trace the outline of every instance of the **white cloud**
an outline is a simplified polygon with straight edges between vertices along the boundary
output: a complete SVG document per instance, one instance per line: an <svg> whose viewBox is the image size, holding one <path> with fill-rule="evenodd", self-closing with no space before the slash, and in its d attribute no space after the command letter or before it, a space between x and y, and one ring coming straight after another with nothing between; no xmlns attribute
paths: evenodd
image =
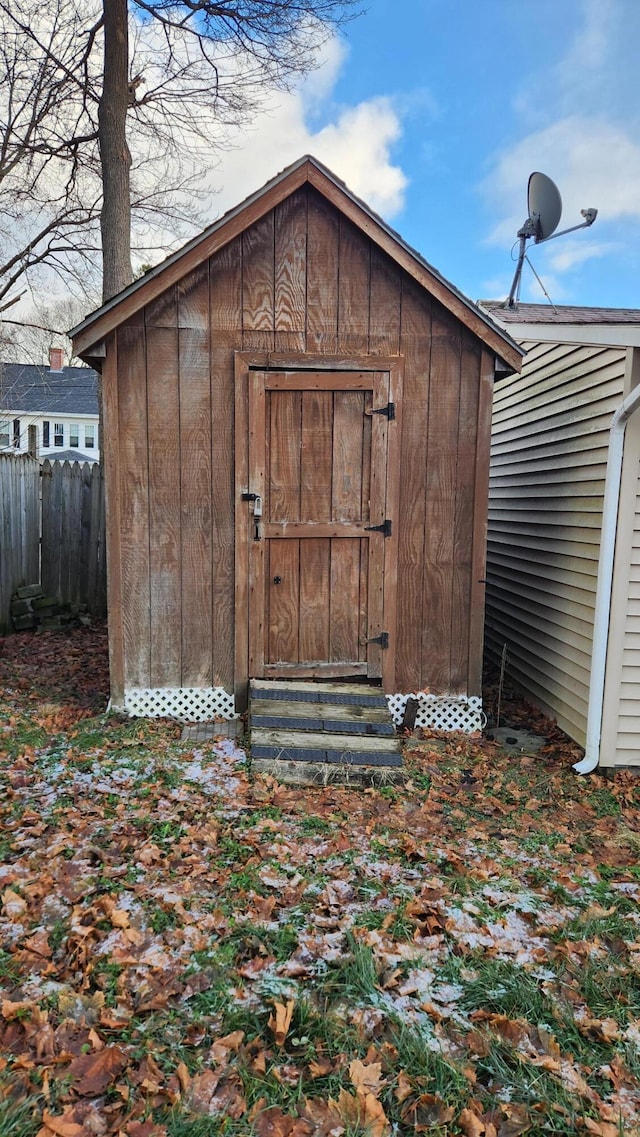
<svg viewBox="0 0 640 1137"><path fill-rule="evenodd" d="M533 170L540 170L550 175L559 187L563 201L562 228L581 223L580 208L595 207L599 210L598 224L629 218L640 220L640 144L631 131L602 119L598 120L572 115L529 135L496 158L493 170L482 186L485 196L496 212L502 212L502 219L490 233L489 242L503 244L515 239L516 232L527 216L526 191L528 176Z"/></svg>
<svg viewBox="0 0 640 1137"><path fill-rule="evenodd" d="M550 246L548 250L548 263L553 270L562 273L574 268L590 260L608 255L617 247L613 242L601 243L589 242L587 238L573 240L567 237L566 242L561 242L557 245Z"/></svg>
<svg viewBox="0 0 640 1137"><path fill-rule="evenodd" d="M494 221L487 243L510 248L527 216L527 183L530 173L538 169L551 177L560 189L563 205L559 231L582 223L581 209L597 208L596 227L538 248L531 243L528 253L554 299L561 300L563 275L579 269L594 258L623 257L631 246L628 234L640 235L640 120L631 90L635 91L637 71L635 55L640 25L640 4L633 0L580 0L579 9L581 19L565 49L545 67L526 78L514 105L523 131L519 139L493 156L488 174L480 188ZM540 289L525 264L522 284L530 276L532 290Z"/></svg>
<svg viewBox="0 0 640 1137"><path fill-rule="evenodd" d="M212 217L235 205L285 167L308 152L325 164L373 209L390 219L402 209L408 180L402 170L391 159L392 146L402 135L401 114L390 98L377 96L350 107L331 108L328 104L340 69L347 56L341 41L333 38L325 48L323 65L296 89L270 101L247 129L229 134L230 148L221 154L219 163L212 172L208 184L211 195L208 205ZM319 125L320 114L330 121Z"/></svg>

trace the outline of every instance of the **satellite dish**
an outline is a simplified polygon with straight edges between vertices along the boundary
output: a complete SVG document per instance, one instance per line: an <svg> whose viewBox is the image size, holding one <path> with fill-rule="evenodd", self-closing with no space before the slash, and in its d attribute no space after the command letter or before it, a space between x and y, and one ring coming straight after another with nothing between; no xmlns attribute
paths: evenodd
<svg viewBox="0 0 640 1137"><path fill-rule="evenodd" d="M528 217L517 233L520 245L517 265L510 293L504 306L512 308L517 306L522 269L526 254L526 241L532 238L536 244L592 225L597 215L597 209L592 208L581 210L584 222L564 230L559 233L555 232L559 223L562 211L562 200L558 189L553 181L545 174L533 171L528 180Z"/></svg>
<svg viewBox="0 0 640 1137"><path fill-rule="evenodd" d="M534 172L529 176L528 189L528 205L529 217L534 223L536 229L535 238L535 243L548 239L555 231L559 223L562 211L562 202L560 193L554 182L545 174L538 172Z"/></svg>

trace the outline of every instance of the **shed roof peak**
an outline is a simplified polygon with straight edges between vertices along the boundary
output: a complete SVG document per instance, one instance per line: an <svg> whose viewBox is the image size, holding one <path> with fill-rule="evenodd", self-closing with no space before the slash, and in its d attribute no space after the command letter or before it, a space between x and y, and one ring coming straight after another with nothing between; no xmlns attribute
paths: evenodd
<svg viewBox="0 0 640 1137"><path fill-rule="evenodd" d="M507 370L519 369L522 351L505 329L448 281L378 215L360 199L327 167L311 154L305 154L215 221L201 233L88 316L68 333L74 339L74 352L90 361L96 358L91 349L124 320L178 281L305 184L310 184L327 199L484 342L507 366Z"/></svg>

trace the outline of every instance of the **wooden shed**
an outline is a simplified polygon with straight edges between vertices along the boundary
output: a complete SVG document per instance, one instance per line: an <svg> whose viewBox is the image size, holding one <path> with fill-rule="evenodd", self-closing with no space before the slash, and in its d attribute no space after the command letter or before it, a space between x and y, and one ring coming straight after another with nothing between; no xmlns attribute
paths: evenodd
<svg viewBox="0 0 640 1137"><path fill-rule="evenodd" d="M445 280L315 159L306 156L73 329L74 352L102 370L107 511L112 705L140 714L175 714L191 721L235 713L245 706L248 678L355 678L381 685L397 715L409 693L427 690L437 725L475 728L479 722L490 419L494 375L519 369L522 352L506 332Z"/></svg>

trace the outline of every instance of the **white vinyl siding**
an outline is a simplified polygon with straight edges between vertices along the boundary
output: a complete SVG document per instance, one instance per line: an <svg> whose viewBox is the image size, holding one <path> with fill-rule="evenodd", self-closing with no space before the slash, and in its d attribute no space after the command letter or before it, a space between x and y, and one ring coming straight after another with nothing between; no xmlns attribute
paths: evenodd
<svg viewBox="0 0 640 1137"><path fill-rule="evenodd" d="M623 393L625 352L618 348L551 343L528 342L522 374L497 383L494 394L487 571L487 651L497 661L506 642L508 658L507 675L575 740L584 745L603 499L610 421Z"/></svg>
<svg viewBox="0 0 640 1137"><path fill-rule="evenodd" d="M626 431L618 531L616 541L616 561L612 594L612 611L608 650L603 721L601 762L606 765L627 766L640 766L640 458L640 420L632 416Z"/></svg>

